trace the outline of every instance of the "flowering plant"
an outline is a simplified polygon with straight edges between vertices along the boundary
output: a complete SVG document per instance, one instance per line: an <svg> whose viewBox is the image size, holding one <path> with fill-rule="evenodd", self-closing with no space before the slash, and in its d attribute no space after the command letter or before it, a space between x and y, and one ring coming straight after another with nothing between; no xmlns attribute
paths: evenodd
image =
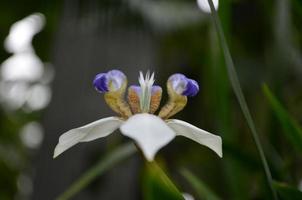
<svg viewBox="0 0 302 200"><path fill-rule="evenodd" d="M94 87L98 92L103 93L106 102L119 116L103 118L81 127L70 130L60 136L59 141L54 152L54 157L56 157L69 148L80 142L86 142L107 136L119 128L122 134L134 140L141 150L148 161L152 161L159 150L166 145L176 136L183 136L208 147L222 157L222 142L220 137L198 128L184 121L170 118L184 108L187 103L187 97L195 96L199 90L198 83L194 80L188 78L182 74L175 74L169 77L167 84L167 88L169 99L167 103L162 107L156 116L155 113L159 107L162 95L162 88L154 84L154 73L150 74L148 71L145 77L140 71L139 82L140 85L133 85L128 88L127 97L127 102L124 97L127 87L127 78L124 73L118 70L111 70L110 72L97 74L93 82Z"/></svg>

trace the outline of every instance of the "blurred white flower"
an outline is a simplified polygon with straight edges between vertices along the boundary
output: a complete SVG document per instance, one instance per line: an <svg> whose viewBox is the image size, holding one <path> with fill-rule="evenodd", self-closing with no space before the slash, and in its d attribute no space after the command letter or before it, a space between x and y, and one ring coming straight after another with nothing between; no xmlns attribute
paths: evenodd
<svg viewBox="0 0 302 200"><path fill-rule="evenodd" d="M134 10L135 12L139 12L144 18L151 26L151 28L156 29L156 32L160 32L173 31L183 27L190 26L190 24L194 24L198 22L203 22L206 18L204 14L200 12L199 8L197 8L195 3L190 1L162 1L140 0L129 0L125 1L129 4L129 8Z"/></svg>
<svg viewBox="0 0 302 200"><path fill-rule="evenodd" d="M197 0L198 7L204 12L209 13L211 13L211 10L208 0ZM219 0L212 0L215 10L218 10L219 4Z"/></svg>
<svg viewBox="0 0 302 200"><path fill-rule="evenodd" d="M42 77L43 73L43 64L39 57L33 53L31 52L24 52L22 53L14 54L2 63L1 68L1 79L5 81L37 81Z"/></svg>
<svg viewBox="0 0 302 200"><path fill-rule="evenodd" d="M20 134L21 141L28 147L33 149L38 148L41 144L43 140L43 128L41 124L37 122L30 122L27 124L21 129Z"/></svg>
<svg viewBox="0 0 302 200"><path fill-rule="evenodd" d="M175 74L170 77L167 83L168 93L170 97L169 101L160 111L158 116L153 114L159 105L161 97L161 88L158 86L153 86L154 80L154 73L150 76L148 72L145 78L140 74L139 82L141 86L130 86L128 92L128 100L130 107L123 99L123 94L125 93L127 80L125 75L120 71L116 70L112 70L107 73L101 73L97 75L94 81L94 85L99 92L104 92L106 102L111 108L123 117L109 117L101 119L84 126L70 130L60 136L59 141L54 151L54 157L56 157L79 142L86 142L107 136L119 129L122 134L134 140L140 148L148 161L152 161L159 150L170 142L176 136L184 136L198 143L207 146L222 158L222 142L220 137L198 128L184 121L168 118L183 109L187 101L187 96L193 96L198 93L199 87L196 81L187 78L181 74Z"/></svg>
<svg viewBox="0 0 302 200"><path fill-rule="evenodd" d="M302 179L301 179L298 186L298 188L302 193Z"/></svg>
<svg viewBox="0 0 302 200"><path fill-rule="evenodd" d="M21 194L22 195L26 196L30 195L33 191L33 184L32 180L29 175L25 174L20 174L22 175L19 175L17 182L17 186L19 191Z"/></svg>
<svg viewBox="0 0 302 200"><path fill-rule="evenodd" d="M182 193L183 196L185 200L194 200L194 197L190 194L186 193Z"/></svg>
<svg viewBox="0 0 302 200"><path fill-rule="evenodd" d="M41 31L41 30L44 26L45 22L45 18L43 14L39 13L35 13L33 14L28 16L21 20L14 23L11 27L9 34L5 40L5 47L8 52L13 53L18 53L26 51L33 51L32 44L32 39L34 35Z"/></svg>
<svg viewBox="0 0 302 200"><path fill-rule="evenodd" d="M4 104L6 108L11 109L19 109L23 106L26 101L28 88L29 88L28 84L27 84L23 82L15 82L13 83L9 82L2 82L0 85L0 102Z"/></svg>
<svg viewBox="0 0 302 200"><path fill-rule="evenodd" d="M40 110L44 108L49 104L51 97L51 90L49 86L41 84L36 84L32 86L31 86L29 91L28 92L27 100L26 102L28 107L31 111L34 110Z"/></svg>
<svg viewBox="0 0 302 200"><path fill-rule="evenodd" d="M0 102L5 105L5 108L16 110L21 108L29 112L45 108L49 103L51 96L51 91L48 85L53 78L54 72L50 64L45 65L37 55L36 55L32 45L32 40L35 35L43 29L45 22L45 18L43 14L39 13L34 13L14 23L11 27L9 34L5 40L5 49L9 52L13 54L0 65Z"/></svg>

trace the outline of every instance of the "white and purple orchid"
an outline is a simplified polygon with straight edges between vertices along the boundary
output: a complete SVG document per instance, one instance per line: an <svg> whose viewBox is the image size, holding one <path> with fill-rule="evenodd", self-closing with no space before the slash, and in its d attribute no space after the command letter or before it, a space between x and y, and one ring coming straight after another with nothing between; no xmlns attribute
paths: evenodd
<svg viewBox="0 0 302 200"><path fill-rule="evenodd" d="M96 75L93 84L97 91L104 94L105 102L120 116L103 118L81 127L70 130L60 136L59 141L54 152L54 157L56 157L66 150L78 143L90 141L107 136L119 129L122 134L134 140L148 161L152 161L159 150L170 142L176 136L183 136L193 140L198 143L206 146L222 157L222 141L220 137L198 128L184 121L170 118L184 108L187 102L187 97L195 96L199 92L199 87L197 82L181 74L175 74L170 77L167 82L167 89L169 97L168 101L160 110L157 115L153 114L158 110L160 104L162 93L162 87L154 85L154 73L147 73L145 77L140 72L139 81L139 85L129 86L127 94L127 102L124 97L127 89L127 78L124 73L118 70L112 70L108 72Z"/></svg>

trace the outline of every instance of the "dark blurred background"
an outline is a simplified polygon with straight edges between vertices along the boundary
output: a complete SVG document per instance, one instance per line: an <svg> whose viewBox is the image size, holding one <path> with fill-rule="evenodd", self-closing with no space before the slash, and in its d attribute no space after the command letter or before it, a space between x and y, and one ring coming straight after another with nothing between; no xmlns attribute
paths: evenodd
<svg viewBox="0 0 302 200"><path fill-rule="evenodd" d="M3 0L0 4L0 52L1 73L0 86L0 200L21 199L54 199L68 188L71 183L99 160L104 153L128 140L116 134L104 139L78 145L54 160L52 154L59 137L65 131L114 114L105 104L102 95L98 94L92 86L92 80L97 73L119 68L127 75L130 84L137 83L138 71L155 71L157 84L164 86L169 76L174 73L183 73L199 82L201 90L197 97L190 99L186 109L175 117L217 134L223 138L224 158L220 159L210 150L184 138L178 138L160 151L157 157L165 166L170 176L184 192L188 192L197 198L196 192L179 172L180 168L187 168L223 199L271 199L271 195L253 139L229 83L223 56L210 15L201 11L194 0L81 0L49 1L45 0L9 1ZM302 104L301 100L302 62L301 51L302 37L302 3L298 0L224 0L219 3L219 14L247 101L255 121L274 179L294 186L302 191L302 163L299 136L287 130L276 114L262 88L265 82L286 111L282 116L288 116L295 121L298 128L301 121ZM142 199L141 176L142 160L137 154L96 179L72 199Z"/></svg>

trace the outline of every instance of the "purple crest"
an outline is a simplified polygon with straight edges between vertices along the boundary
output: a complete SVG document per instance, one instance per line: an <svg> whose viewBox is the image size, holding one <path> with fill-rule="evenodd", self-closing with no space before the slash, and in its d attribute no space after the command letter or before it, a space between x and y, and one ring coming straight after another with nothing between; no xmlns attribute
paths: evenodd
<svg viewBox="0 0 302 200"><path fill-rule="evenodd" d="M197 82L195 80L187 78L185 75L181 74L175 74L171 76L170 77L168 81L171 83L172 87L176 93L186 96L194 97L199 91L199 86Z"/></svg>
<svg viewBox="0 0 302 200"><path fill-rule="evenodd" d="M100 73L96 75L93 81L93 85L97 91L102 92L100 93L104 92L115 91L121 88L122 84L125 82L126 78L126 77L123 72L122 72L118 70L112 70L105 73Z"/></svg>

